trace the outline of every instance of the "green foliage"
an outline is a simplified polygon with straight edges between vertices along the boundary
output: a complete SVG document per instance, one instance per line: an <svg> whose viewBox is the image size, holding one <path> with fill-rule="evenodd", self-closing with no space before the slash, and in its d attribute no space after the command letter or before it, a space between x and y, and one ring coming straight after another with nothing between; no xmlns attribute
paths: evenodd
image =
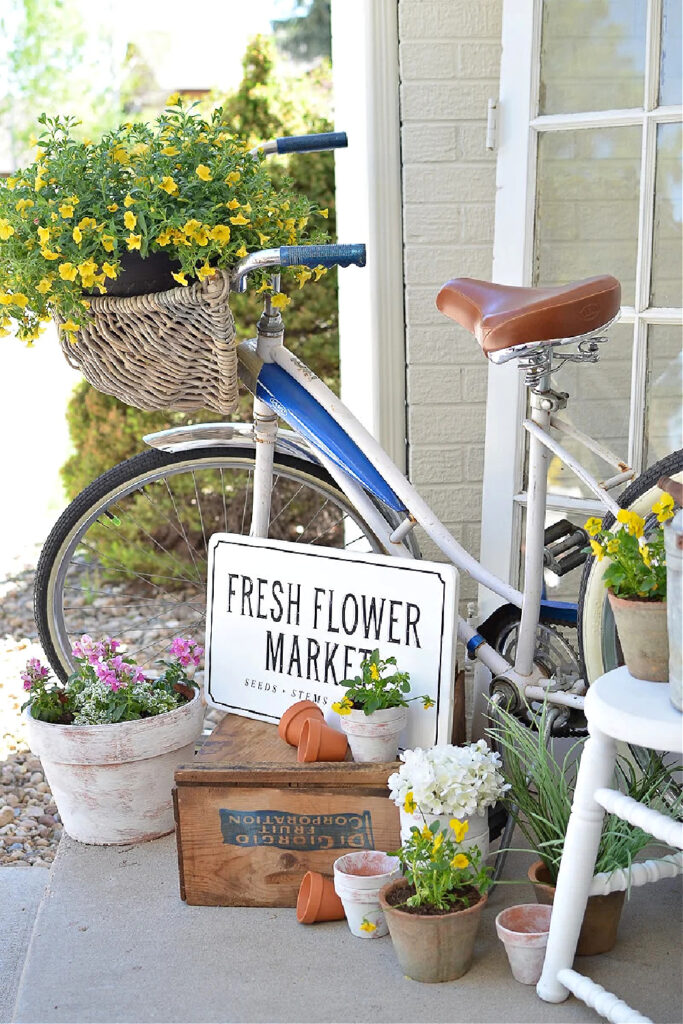
<svg viewBox="0 0 683 1024"><path fill-rule="evenodd" d="M453 818L450 824L454 838L447 832L440 830L440 824L437 820L421 829L413 825L410 835L396 855L400 858L407 882L416 890L406 901L408 906L429 908L446 912L467 907L478 901L491 885L492 869L482 863L481 851L476 845L463 850L461 843L467 831L467 824Z"/></svg>
<svg viewBox="0 0 683 1024"><path fill-rule="evenodd" d="M318 57L331 57L331 21L330 0L294 0L292 13L290 17L271 22L275 35L277 46L282 52L295 60L312 61Z"/></svg>
<svg viewBox="0 0 683 1024"><path fill-rule="evenodd" d="M617 516L619 527L614 531L603 530L601 520L592 516L584 525L591 538L590 551L600 562L607 554L609 561L602 580L618 597L662 600L666 599L666 559L662 524L673 517L674 499L666 492L652 507L649 522L630 509L621 509Z"/></svg>
<svg viewBox="0 0 683 1024"><path fill-rule="evenodd" d="M372 651L370 658L361 661L361 675L351 680L345 680L340 684L347 687L346 693L342 699L332 705L332 709L341 715L346 715L352 710L363 710L367 716L376 711L397 707L407 707L410 700L422 699L425 709L434 705L430 697L405 697L411 690L409 673L397 671L389 673L389 667L397 664L395 657L381 659L377 648Z"/></svg>

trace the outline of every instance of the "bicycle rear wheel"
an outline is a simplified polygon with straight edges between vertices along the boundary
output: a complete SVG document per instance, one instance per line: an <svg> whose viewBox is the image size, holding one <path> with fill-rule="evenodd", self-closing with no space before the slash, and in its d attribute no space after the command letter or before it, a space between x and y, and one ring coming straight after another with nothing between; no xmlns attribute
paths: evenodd
<svg viewBox="0 0 683 1024"><path fill-rule="evenodd" d="M56 674L64 680L73 669L72 643L84 633L102 631L96 624L106 618L107 632L120 638L128 652L144 669L165 653L173 636L182 633L203 644L208 540L214 532L248 533L251 520L254 461L253 447L209 447L178 453L149 450L119 464L90 484L65 510L46 541L37 567L33 607L43 649ZM271 494L270 537L365 552L384 550L379 540L320 466L295 457L276 453Z"/></svg>

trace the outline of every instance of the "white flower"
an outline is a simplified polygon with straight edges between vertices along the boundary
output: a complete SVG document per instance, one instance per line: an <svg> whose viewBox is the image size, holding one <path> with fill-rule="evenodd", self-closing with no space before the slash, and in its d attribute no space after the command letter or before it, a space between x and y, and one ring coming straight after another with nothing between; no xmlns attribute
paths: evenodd
<svg viewBox="0 0 683 1024"><path fill-rule="evenodd" d="M401 808L410 792L419 812L438 815L447 814L462 818L476 813L483 815L488 807L494 804L509 787L500 771L502 766L500 756L490 750L484 740L465 746L440 745L426 750L419 748L405 751L401 756L402 767L388 779L391 799Z"/></svg>

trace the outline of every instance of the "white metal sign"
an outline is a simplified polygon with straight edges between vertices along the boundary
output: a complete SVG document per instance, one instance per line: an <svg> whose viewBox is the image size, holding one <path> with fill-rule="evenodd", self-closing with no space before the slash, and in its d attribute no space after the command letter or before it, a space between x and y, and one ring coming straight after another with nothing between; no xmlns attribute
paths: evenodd
<svg viewBox="0 0 683 1024"><path fill-rule="evenodd" d="M227 534L213 535L209 548L206 638L206 697L212 707L275 723L292 703L306 698L320 704L329 723L337 717L330 707L345 693L340 683L358 673L361 660L377 647L381 657L396 656L398 669L411 673L411 696L431 696L435 706L427 711L419 700L410 703L409 723L400 743L403 748L450 742L451 732L458 574L453 565L370 554L357 554L322 547Z"/></svg>

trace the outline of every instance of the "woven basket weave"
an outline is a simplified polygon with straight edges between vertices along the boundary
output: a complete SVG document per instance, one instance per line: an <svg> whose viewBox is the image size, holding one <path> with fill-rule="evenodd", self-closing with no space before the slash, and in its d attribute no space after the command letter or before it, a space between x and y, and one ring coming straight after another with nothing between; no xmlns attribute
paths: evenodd
<svg viewBox="0 0 683 1024"><path fill-rule="evenodd" d="M90 299L91 323L79 330L75 344L60 330L60 345L69 364L80 371L94 388L142 410L172 410L185 411L206 407L223 414L235 410L238 395L237 362L234 321L229 306L230 279L227 271L218 271L210 279L192 285L146 295L122 298L103 296Z"/></svg>

